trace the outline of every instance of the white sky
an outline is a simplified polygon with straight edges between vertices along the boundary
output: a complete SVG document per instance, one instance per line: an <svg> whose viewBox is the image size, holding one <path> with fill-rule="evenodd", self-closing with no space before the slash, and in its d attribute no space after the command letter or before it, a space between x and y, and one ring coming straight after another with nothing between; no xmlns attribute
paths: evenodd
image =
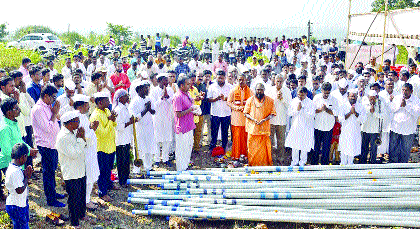
<svg viewBox="0 0 420 238"><path fill-rule="evenodd" d="M2 12L0 16L0 23L7 22L10 31L29 24L46 25L59 32L67 31L68 24L70 24L70 30L76 30L83 33L87 33L92 30L100 32L106 29L106 22L131 26L134 31L142 30L149 28L167 30L178 28L205 28L209 27L221 32L227 27L234 31L239 31L241 27L279 27L291 29L298 27L306 28L306 24L308 20L315 22L313 26L314 32L325 30L331 24L329 28L338 28L343 29L347 28L348 0L257 0L253 1L243 0L208 0L204 1L190 0L169 0L147 1L143 0L131 1L103 1L78 0L62 1L40 0L7 0L2 3ZM352 13L370 12L373 0L352 0Z"/></svg>

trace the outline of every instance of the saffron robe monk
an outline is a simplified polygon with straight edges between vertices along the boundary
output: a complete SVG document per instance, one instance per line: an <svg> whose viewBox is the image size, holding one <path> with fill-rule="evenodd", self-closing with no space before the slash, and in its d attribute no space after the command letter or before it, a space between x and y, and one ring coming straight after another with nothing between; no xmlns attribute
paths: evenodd
<svg viewBox="0 0 420 238"><path fill-rule="evenodd" d="M264 84L258 83L255 89L255 96L250 97L247 101L244 109L244 113L246 118L246 131L248 134L248 160L250 166L271 166L272 164L270 130L270 124L269 120L276 115L273 98L272 99L264 94Z"/></svg>

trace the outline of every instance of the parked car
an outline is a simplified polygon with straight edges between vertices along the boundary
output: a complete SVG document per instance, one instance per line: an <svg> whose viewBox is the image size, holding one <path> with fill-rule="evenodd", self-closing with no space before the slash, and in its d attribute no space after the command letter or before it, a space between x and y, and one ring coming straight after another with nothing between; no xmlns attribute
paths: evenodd
<svg viewBox="0 0 420 238"><path fill-rule="evenodd" d="M17 41L9 42L6 47L14 47L24 49L26 49L44 51L48 50L61 48L63 45L62 41L57 37L54 35L50 33L32 33L22 37L22 38Z"/></svg>

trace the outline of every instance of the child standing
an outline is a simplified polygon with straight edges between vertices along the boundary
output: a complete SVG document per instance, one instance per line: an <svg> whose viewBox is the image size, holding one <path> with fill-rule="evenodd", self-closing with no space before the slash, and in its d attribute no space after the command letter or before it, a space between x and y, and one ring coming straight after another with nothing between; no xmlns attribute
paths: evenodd
<svg viewBox="0 0 420 238"><path fill-rule="evenodd" d="M5 183L7 188L9 192L6 202L6 210L12 221L14 229L29 229L29 207L27 199L28 195L28 191L27 187L29 178L32 176L33 171L32 166L27 166L23 172L21 169L22 165L24 165L27 159L29 152L28 147L23 143L19 143L13 146L11 156L12 160L7 169Z"/></svg>

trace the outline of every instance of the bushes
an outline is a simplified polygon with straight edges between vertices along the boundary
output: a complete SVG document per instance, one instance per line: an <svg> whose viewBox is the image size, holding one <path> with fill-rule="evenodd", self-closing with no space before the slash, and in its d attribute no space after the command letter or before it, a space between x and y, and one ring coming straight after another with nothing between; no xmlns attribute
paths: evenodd
<svg viewBox="0 0 420 238"><path fill-rule="evenodd" d="M7 48L4 43L0 43L0 68L2 68L9 72L18 69L20 66L23 58L26 57L30 58L32 63L36 63L40 62L42 58L41 57L39 53L29 50L25 50L14 48Z"/></svg>

